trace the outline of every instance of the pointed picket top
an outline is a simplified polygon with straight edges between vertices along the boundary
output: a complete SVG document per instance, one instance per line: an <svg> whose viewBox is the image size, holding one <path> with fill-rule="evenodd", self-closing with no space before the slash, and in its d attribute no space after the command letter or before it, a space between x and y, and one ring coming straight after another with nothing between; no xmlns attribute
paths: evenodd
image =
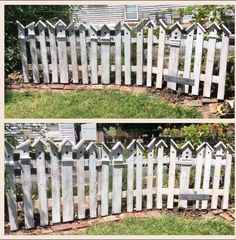
<svg viewBox="0 0 236 240"><path fill-rule="evenodd" d="M208 148L212 151L214 151L212 147L208 144L210 143L204 142L202 144L197 147L196 152L199 153L204 147L208 146Z"/></svg>
<svg viewBox="0 0 236 240"><path fill-rule="evenodd" d="M147 22L145 26L146 27L150 27L155 28L156 26L156 25L153 20L151 20Z"/></svg>
<svg viewBox="0 0 236 240"><path fill-rule="evenodd" d="M42 29L46 28L46 24L40 20L35 24L35 27L38 27L40 29L41 28Z"/></svg>
<svg viewBox="0 0 236 240"><path fill-rule="evenodd" d="M161 139L162 140L159 140L157 144L154 146L157 148L162 146L167 148L168 147L166 143Z"/></svg>
<svg viewBox="0 0 236 240"><path fill-rule="evenodd" d="M93 33L97 33L98 31L98 29L92 24L90 24L90 28Z"/></svg>
<svg viewBox="0 0 236 240"><path fill-rule="evenodd" d="M223 142L221 141L219 142L214 146L215 150L223 149L224 150L227 148Z"/></svg>
<svg viewBox="0 0 236 240"><path fill-rule="evenodd" d="M66 29L70 31L74 28L75 24L74 20L72 20L66 28Z"/></svg>
<svg viewBox="0 0 236 240"><path fill-rule="evenodd" d="M100 30L104 32L105 31L110 31L111 29L110 28L107 24L103 24Z"/></svg>
<svg viewBox="0 0 236 240"><path fill-rule="evenodd" d="M101 159L103 163L109 163L110 161L110 157L111 151L104 142L103 144L102 142L102 150Z"/></svg>
<svg viewBox="0 0 236 240"><path fill-rule="evenodd" d="M196 25L195 21L193 24L192 24L188 27L187 27L185 31L188 33L195 29Z"/></svg>
<svg viewBox="0 0 236 240"><path fill-rule="evenodd" d="M56 148L58 151L59 147L52 139L49 138L47 139L49 143L51 148Z"/></svg>
<svg viewBox="0 0 236 240"><path fill-rule="evenodd" d="M86 29L86 25L84 23L80 23L80 25L78 27L79 31L85 31Z"/></svg>
<svg viewBox="0 0 236 240"><path fill-rule="evenodd" d="M29 24L24 28L33 29L35 26L35 22L32 22Z"/></svg>
<svg viewBox="0 0 236 240"><path fill-rule="evenodd" d="M125 150L125 148L121 142L119 141L112 147L112 151L114 151L118 149L118 148L122 148L120 149Z"/></svg>
<svg viewBox="0 0 236 240"><path fill-rule="evenodd" d="M143 29L145 25L145 20L143 20L139 22L135 27L137 31L139 31Z"/></svg>
<svg viewBox="0 0 236 240"><path fill-rule="evenodd" d="M85 142L84 138L82 138L74 147L75 150L79 150L83 145Z"/></svg>
<svg viewBox="0 0 236 240"><path fill-rule="evenodd" d="M217 31L221 30L220 26L215 22L214 22L206 29L212 31L217 30Z"/></svg>
<svg viewBox="0 0 236 240"><path fill-rule="evenodd" d="M226 36L228 36L232 34L230 30L223 24L221 24L221 28L223 32Z"/></svg>
<svg viewBox="0 0 236 240"><path fill-rule="evenodd" d="M48 27L51 31L55 30L55 26L53 24L47 20L46 19L46 23Z"/></svg>
<svg viewBox="0 0 236 240"><path fill-rule="evenodd" d="M187 149L188 147L192 152L194 149L194 148L190 141L188 141L180 148L183 150Z"/></svg>
<svg viewBox="0 0 236 240"><path fill-rule="evenodd" d="M144 151L145 149L141 143L137 140L136 141L136 146L140 148L140 149Z"/></svg>
<svg viewBox="0 0 236 240"><path fill-rule="evenodd" d="M86 151L92 151L92 150L96 151L97 147L94 142L90 142L88 146L86 147Z"/></svg>
<svg viewBox="0 0 236 240"><path fill-rule="evenodd" d="M60 19L56 22L55 27L58 28L56 27L61 27L66 28L66 24Z"/></svg>
<svg viewBox="0 0 236 240"><path fill-rule="evenodd" d="M33 143L31 146L34 147L40 146L43 147L47 147L47 145L43 142L41 137L38 137Z"/></svg>
<svg viewBox="0 0 236 240"><path fill-rule="evenodd" d="M5 159L5 163L10 163L8 164L13 163L14 163L13 156L14 147L5 139L4 141L5 145L4 150Z"/></svg>
<svg viewBox="0 0 236 240"><path fill-rule="evenodd" d="M18 26L21 30L23 30L27 27L23 26L23 24L21 24L18 20L16 22Z"/></svg>
<svg viewBox="0 0 236 240"><path fill-rule="evenodd" d="M205 33L206 33L206 29L199 23L195 24L198 26L196 27L199 27L202 32Z"/></svg>
<svg viewBox="0 0 236 240"><path fill-rule="evenodd" d="M7 151L12 151L13 152L14 151L14 147L5 139L4 138L5 149L6 147Z"/></svg>
<svg viewBox="0 0 236 240"><path fill-rule="evenodd" d="M63 146L73 146L73 144L68 138L67 136L66 138L64 138L60 145L61 149Z"/></svg>
<svg viewBox="0 0 236 240"><path fill-rule="evenodd" d="M158 21L163 29L166 30L167 30L168 27L167 26L165 22L161 19L158 20L160 21Z"/></svg>
<svg viewBox="0 0 236 240"><path fill-rule="evenodd" d="M134 148L134 147L136 140L133 139L130 144L125 148L128 150L129 150L133 148Z"/></svg>
<svg viewBox="0 0 236 240"><path fill-rule="evenodd" d="M35 22L33 22L29 24L25 27L28 29L28 36L35 36Z"/></svg>
<svg viewBox="0 0 236 240"><path fill-rule="evenodd" d="M117 21L119 22L114 26L115 31L116 30L121 28L121 21Z"/></svg>
<svg viewBox="0 0 236 240"><path fill-rule="evenodd" d="M110 150L104 142L100 143L102 144L102 148L106 153L110 154L111 152L111 148Z"/></svg>
<svg viewBox="0 0 236 240"><path fill-rule="evenodd" d="M154 148L155 146L155 144L156 138L153 138L149 143L147 146L147 147L149 150Z"/></svg>
<svg viewBox="0 0 236 240"><path fill-rule="evenodd" d="M124 28L129 31L133 30L132 29L125 21L124 26Z"/></svg>
<svg viewBox="0 0 236 240"><path fill-rule="evenodd" d="M21 149L27 147L29 147L31 143L31 142L29 139L25 141L16 146L16 149Z"/></svg>
<svg viewBox="0 0 236 240"><path fill-rule="evenodd" d="M181 31L183 31L183 27L182 26L179 22L180 21L175 22L170 28L171 32L172 31L177 28Z"/></svg>
<svg viewBox="0 0 236 240"><path fill-rule="evenodd" d="M226 146L228 151L230 154L234 154L235 152L235 150L229 145L231 144L227 144Z"/></svg>
<svg viewBox="0 0 236 240"><path fill-rule="evenodd" d="M176 143L175 144L174 140L171 139L171 146L172 146L177 150L179 150L180 149Z"/></svg>

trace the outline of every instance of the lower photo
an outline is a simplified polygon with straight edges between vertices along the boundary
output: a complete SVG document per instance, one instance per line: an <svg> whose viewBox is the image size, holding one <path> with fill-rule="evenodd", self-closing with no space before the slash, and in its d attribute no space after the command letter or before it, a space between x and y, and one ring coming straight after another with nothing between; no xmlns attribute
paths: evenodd
<svg viewBox="0 0 236 240"><path fill-rule="evenodd" d="M234 235L235 225L235 125L231 123L198 123L90 123L5 123L5 223L5 235L11 236L18 235L80 235L84 238L88 235L193 235Z"/></svg>

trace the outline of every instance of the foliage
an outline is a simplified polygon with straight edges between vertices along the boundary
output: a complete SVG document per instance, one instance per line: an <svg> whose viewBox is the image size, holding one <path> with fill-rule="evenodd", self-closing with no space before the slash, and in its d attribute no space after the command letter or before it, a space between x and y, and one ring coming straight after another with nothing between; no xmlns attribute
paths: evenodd
<svg viewBox="0 0 236 240"><path fill-rule="evenodd" d="M134 218L134 217L123 220L118 223L106 223L102 225L94 225L85 232L80 231L76 230L74 234L102 235L230 235L234 234L234 227L230 225L230 224L223 220L198 220L200 219L193 220L188 218L182 217L176 217L172 215L163 215L156 218L152 217L143 219L141 218Z"/></svg>
<svg viewBox="0 0 236 240"><path fill-rule="evenodd" d="M59 93L58 94L46 92L38 93L34 92L24 93L6 91L5 98L5 113L7 118L85 118L165 118L196 118L201 116L201 113L197 111L195 107L187 107L175 104L171 104L166 101L159 98L152 94L147 93L145 94L134 94L111 90L101 91L87 90Z"/></svg>
<svg viewBox="0 0 236 240"><path fill-rule="evenodd" d="M54 23L59 19L61 19L67 23L69 22L71 6L67 5L6 5L5 8L5 69L6 73L8 73L15 69L19 69L21 65L19 48L17 35L18 35L16 20L20 21L23 25L27 25L31 22L41 20L43 21L48 20Z"/></svg>

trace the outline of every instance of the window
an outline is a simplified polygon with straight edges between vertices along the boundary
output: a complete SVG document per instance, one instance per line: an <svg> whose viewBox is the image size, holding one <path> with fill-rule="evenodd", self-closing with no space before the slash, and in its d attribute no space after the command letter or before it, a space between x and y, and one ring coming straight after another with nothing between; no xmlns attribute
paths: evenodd
<svg viewBox="0 0 236 240"><path fill-rule="evenodd" d="M138 20L138 6L136 5L126 5L125 8L125 20Z"/></svg>

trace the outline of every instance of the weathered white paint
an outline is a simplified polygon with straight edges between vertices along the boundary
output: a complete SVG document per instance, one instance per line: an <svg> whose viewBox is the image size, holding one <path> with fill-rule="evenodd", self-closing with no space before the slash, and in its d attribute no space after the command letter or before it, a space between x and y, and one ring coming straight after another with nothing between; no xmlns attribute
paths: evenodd
<svg viewBox="0 0 236 240"><path fill-rule="evenodd" d="M98 72L97 55L97 46L98 42L97 29L95 26L91 25L90 24L89 35L90 33L91 44L90 55L91 73L91 83L94 84L98 84Z"/></svg>
<svg viewBox="0 0 236 240"><path fill-rule="evenodd" d="M115 42L115 84L120 85L121 83L122 78L121 77L121 73L122 69L121 64L121 24L119 21L115 26L115 38L114 36Z"/></svg>
<svg viewBox="0 0 236 240"><path fill-rule="evenodd" d="M131 27L126 23L124 23L124 52L125 70L125 85L131 85Z"/></svg>

